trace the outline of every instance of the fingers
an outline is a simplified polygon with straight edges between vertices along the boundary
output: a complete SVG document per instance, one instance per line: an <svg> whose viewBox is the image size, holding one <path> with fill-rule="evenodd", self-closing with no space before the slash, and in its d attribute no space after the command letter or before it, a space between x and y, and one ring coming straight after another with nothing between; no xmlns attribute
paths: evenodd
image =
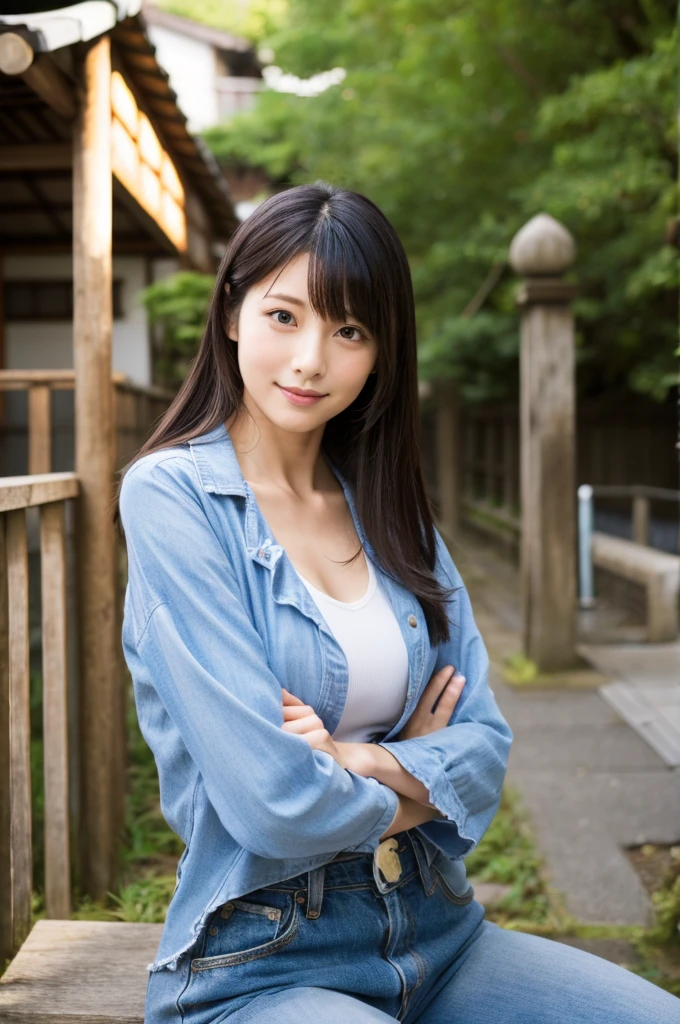
<svg viewBox="0 0 680 1024"><path fill-rule="evenodd" d="M282 701L284 705L291 705L304 706L302 701L298 698L292 694L285 688L281 686L282 694Z"/></svg>
<svg viewBox="0 0 680 1024"><path fill-rule="evenodd" d="M432 712L439 719L446 723L450 717L456 705L461 694L466 681L464 676L459 673L455 673L447 683L442 691L439 699L435 707L433 707Z"/></svg>
<svg viewBox="0 0 680 1024"><path fill-rule="evenodd" d="M315 731L325 729L324 723L319 716L315 714L313 710L304 704L301 708L294 707L284 708L284 722L281 728L285 731L301 735Z"/></svg>

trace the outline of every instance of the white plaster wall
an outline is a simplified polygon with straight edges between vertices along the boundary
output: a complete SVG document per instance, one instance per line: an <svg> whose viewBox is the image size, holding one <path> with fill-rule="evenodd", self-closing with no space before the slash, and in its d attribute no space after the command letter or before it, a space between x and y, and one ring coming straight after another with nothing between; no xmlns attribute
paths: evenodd
<svg viewBox="0 0 680 1024"><path fill-rule="evenodd" d="M145 265L143 257L135 256L113 257L113 278L123 280L122 295L123 318L114 320L112 348L112 371L123 373L139 385L151 385L151 355L146 314L139 295L145 284ZM27 321L6 323L6 369L63 369L73 367L72 324L64 322ZM72 279L72 257L66 254L41 256L5 256L4 261L4 280Z"/></svg>
<svg viewBox="0 0 680 1024"><path fill-rule="evenodd" d="M155 47L157 60L170 77L170 85L177 94L179 106L188 119L188 127L191 132L198 132L217 123L219 119L215 61L213 47L208 43L186 37L177 32L161 26L149 25L147 31Z"/></svg>

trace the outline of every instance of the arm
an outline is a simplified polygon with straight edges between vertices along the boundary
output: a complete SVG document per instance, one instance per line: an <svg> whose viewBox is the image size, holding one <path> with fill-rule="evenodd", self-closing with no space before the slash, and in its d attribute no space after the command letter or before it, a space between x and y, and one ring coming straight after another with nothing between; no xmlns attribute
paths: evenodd
<svg viewBox="0 0 680 1024"><path fill-rule="evenodd" d="M452 857L464 856L474 848L488 828L498 808L513 734L498 707L488 681L489 658L474 618L468 594L440 534L436 531L438 554L436 572L443 585L457 588L450 605L451 636L447 642L439 646L433 672L447 665L454 665L466 680L448 725L426 735L394 741L381 741L378 746L388 751L427 788L430 802L440 810L444 818L424 823L421 827L423 834Z"/></svg>
<svg viewBox="0 0 680 1024"><path fill-rule="evenodd" d="M126 658L134 679L140 726L155 738L153 752L159 765L178 759L177 734L195 767L222 824L241 846L268 858L299 858L351 847L372 851L398 812L398 794L376 780L345 771L327 752L313 750L302 738L282 731L281 684L269 667L263 642L245 609L226 545L207 515L191 459L179 453L148 457L135 464L124 479L120 498L121 518L127 539L129 571L123 635ZM167 719L172 726L165 735L157 724Z"/></svg>
<svg viewBox="0 0 680 1024"><path fill-rule="evenodd" d="M380 838L382 840L403 830L409 829L429 821L439 816L437 809L432 807L424 807L422 803L400 794L397 813L393 821L386 831Z"/></svg>
<svg viewBox="0 0 680 1024"><path fill-rule="evenodd" d="M373 777L398 793L429 808L436 808L429 802L429 793L427 787L401 765L398 759L388 750L376 743L340 742L336 745L342 749L344 765L364 777Z"/></svg>

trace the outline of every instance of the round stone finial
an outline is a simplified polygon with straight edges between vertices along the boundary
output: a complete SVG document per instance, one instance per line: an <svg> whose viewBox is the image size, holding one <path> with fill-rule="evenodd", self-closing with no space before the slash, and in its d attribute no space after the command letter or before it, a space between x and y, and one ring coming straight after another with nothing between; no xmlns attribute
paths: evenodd
<svg viewBox="0 0 680 1024"><path fill-rule="evenodd" d="M23 73L31 66L34 56L33 50L29 43L19 34L11 32L0 34L0 70L8 75L18 75Z"/></svg>
<svg viewBox="0 0 680 1024"><path fill-rule="evenodd" d="M547 213L540 213L527 222L517 233L512 240L509 251L509 260L514 270L523 276L560 275L573 261L576 254L576 246L573 236L561 223Z"/></svg>

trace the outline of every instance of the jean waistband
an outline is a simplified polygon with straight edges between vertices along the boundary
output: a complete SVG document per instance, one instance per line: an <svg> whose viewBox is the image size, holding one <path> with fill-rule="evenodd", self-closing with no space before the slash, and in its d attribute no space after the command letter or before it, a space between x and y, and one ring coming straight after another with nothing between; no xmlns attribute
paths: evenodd
<svg viewBox="0 0 680 1024"><path fill-rule="evenodd" d="M363 886L374 887L382 896L399 887L414 876L418 876L426 894L432 894L436 884L436 878L429 864L425 849L415 830L405 830L383 840L373 853L342 851L326 863L303 874L264 888L288 891L307 889L306 914L307 918L318 918L321 913L324 890L335 889L355 889Z"/></svg>

